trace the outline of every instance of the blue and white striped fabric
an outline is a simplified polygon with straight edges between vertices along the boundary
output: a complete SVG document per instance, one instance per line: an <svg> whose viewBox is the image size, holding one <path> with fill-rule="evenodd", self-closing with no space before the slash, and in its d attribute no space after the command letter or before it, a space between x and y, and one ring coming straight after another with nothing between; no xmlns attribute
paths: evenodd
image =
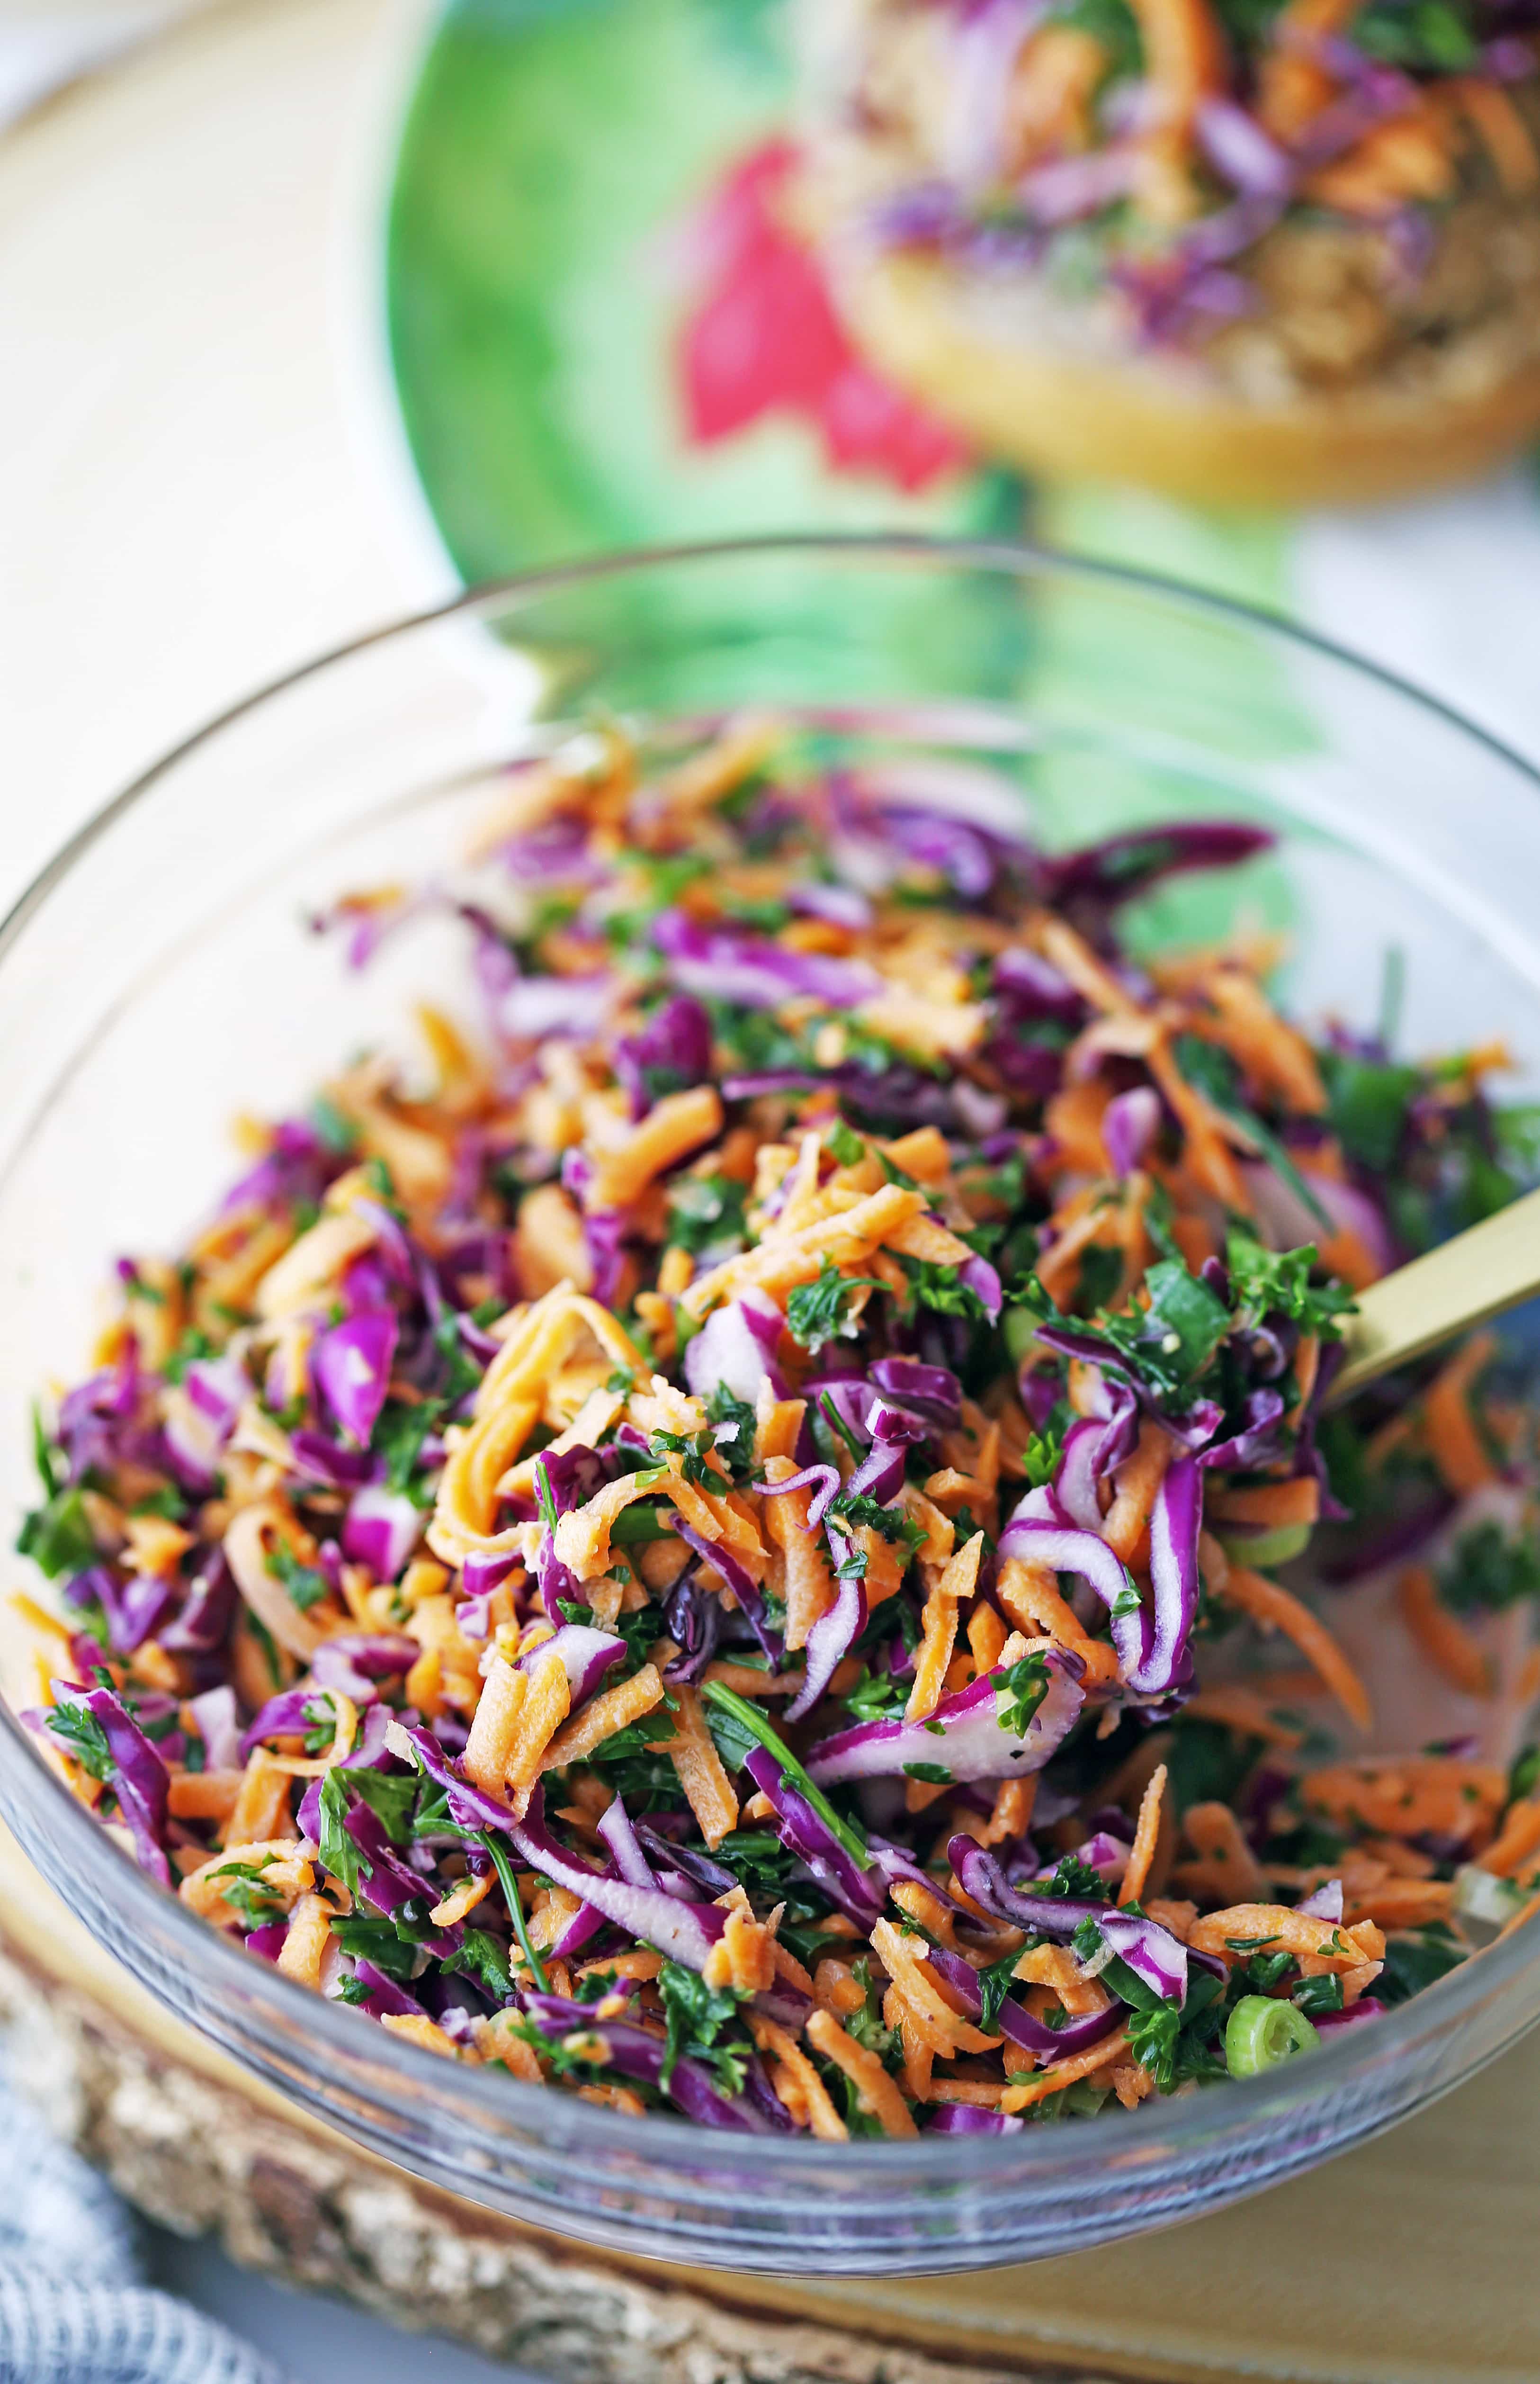
<svg viewBox="0 0 1540 2384"><path fill-rule="evenodd" d="M35 2113L0 2088L0 2384L284 2384L279 2372L217 2324L171 2297L143 2285L132 2219L111 2190L76 2155L50 2138Z"/></svg>

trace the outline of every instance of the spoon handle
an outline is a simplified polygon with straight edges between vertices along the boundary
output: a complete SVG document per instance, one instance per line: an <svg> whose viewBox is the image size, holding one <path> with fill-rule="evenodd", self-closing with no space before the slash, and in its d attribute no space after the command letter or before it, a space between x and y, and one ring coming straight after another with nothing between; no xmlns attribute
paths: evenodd
<svg viewBox="0 0 1540 2384"><path fill-rule="evenodd" d="M1358 1313L1345 1322L1346 1360L1333 1384L1326 1404L1335 1405L1369 1381L1540 1292L1540 1192L1538 1188L1463 1233L1386 1276L1359 1295Z"/></svg>

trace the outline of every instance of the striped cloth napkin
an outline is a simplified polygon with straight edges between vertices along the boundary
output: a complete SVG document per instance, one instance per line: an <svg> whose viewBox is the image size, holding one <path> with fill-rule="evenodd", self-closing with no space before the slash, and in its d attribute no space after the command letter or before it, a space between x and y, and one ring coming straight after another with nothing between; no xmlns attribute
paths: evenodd
<svg viewBox="0 0 1540 2384"><path fill-rule="evenodd" d="M284 2384L279 2373L214 2321L143 2282L133 2219L112 2191L81 2158L50 2137L35 2114L0 2085L0 2384Z"/></svg>

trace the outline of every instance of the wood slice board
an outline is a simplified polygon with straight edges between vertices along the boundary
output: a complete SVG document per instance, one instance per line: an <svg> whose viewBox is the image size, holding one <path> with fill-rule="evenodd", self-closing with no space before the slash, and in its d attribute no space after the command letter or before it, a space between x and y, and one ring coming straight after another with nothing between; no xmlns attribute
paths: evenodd
<svg viewBox="0 0 1540 2384"><path fill-rule="evenodd" d="M1540 2194L1540 2036L1400 2129L1304 2179L1207 2219L1092 2253L950 2279L803 2284L612 2260L429 2189L312 2120L170 2017L71 1918L7 1837L0 1841L0 2007L19 2035L20 2080L53 2119L145 2212L183 2232L217 2231L234 2258L299 2283L349 2293L404 2324L454 2334L572 2384L978 2384L990 2378L1161 2379L1161 2384L1238 2384L1242 2377L1298 2384L1530 2384L1540 2372L1540 2283L1533 2232Z"/></svg>

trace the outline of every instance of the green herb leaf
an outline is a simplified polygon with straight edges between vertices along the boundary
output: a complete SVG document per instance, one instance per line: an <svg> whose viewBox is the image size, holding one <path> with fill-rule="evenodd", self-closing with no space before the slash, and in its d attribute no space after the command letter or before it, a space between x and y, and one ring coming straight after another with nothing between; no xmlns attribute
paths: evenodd
<svg viewBox="0 0 1540 2384"><path fill-rule="evenodd" d="M1264 1158L1328 1234L1333 1230L1333 1220L1302 1174L1278 1136L1241 1100L1238 1091L1239 1073L1229 1053L1198 1037L1186 1035L1176 1037L1173 1053L1183 1074L1213 1106L1243 1128Z"/></svg>
<svg viewBox="0 0 1540 2384"><path fill-rule="evenodd" d="M236 1860L221 1865L208 1875L218 1881L222 1899L239 1917L249 1932L283 1914L282 1897L262 1876L275 1857L269 1854L250 1861Z"/></svg>
<svg viewBox="0 0 1540 2384"><path fill-rule="evenodd" d="M737 1723L739 1732L772 1754L785 1776L809 1802L848 1854L864 1868L870 1861L870 1851L863 1835L855 1826L839 1815L756 1707L720 1682L707 1680L701 1693L718 1747L728 1760L715 1726L717 1718ZM741 1756L735 1768L741 1768Z"/></svg>
<svg viewBox="0 0 1540 2384"><path fill-rule="evenodd" d="M847 1278L826 1255L816 1282L795 1286L788 1298L787 1324L794 1338L811 1353L816 1353L831 1340L852 1333L849 1306L855 1293L863 1286L881 1290L884 1286L875 1278Z"/></svg>
<svg viewBox="0 0 1540 2384"><path fill-rule="evenodd" d="M1500 1612L1516 1604L1540 1596L1540 1549L1533 1538L1509 1535L1497 1521L1489 1517L1461 1534L1451 1556L1438 1575L1438 1591L1443 1603L1457 1613Z"/></svg>
<svg viewBox="0 0 1540 2384"><path fill-rule="evenodd" d="M1384 1967L1375 1984L1375 1993L1394 2005L1410 1999L1460 1965L1467 1956L1445 1924L1435 1922L1416 1932L1397 1933L1386 1939Z"/></svg>
<svg viewBox="0 0 1540 2384"><path fill-rule="evenodd" d="M347 1789L334 1768L323 1775L319 1798L318 1850L323 1869L340 1881L356 1901L361 1878L371 1876L370 1866L345 1828L349 1807Z"/></svg>
<svg viewBox="0 0 1540 2384"><path fill-rule="evenodd" d="M741 2003L750 1999L731 1988L709 1988L699 1973L665 1958L659 1972L658 1990L664 2005L667 2031L667 2048L659 2083L666 2091L677 2060L684 2055L713 2069L719 2090L729 2096L742 2092L747 2057L751 2048L746 2041L729 2047L719 2043L723 2030L738 2020Z"/></svg>
<svg viewBox="0 0 1540 2384"><path fill-rule="evenodd" d="M1046 1695L1050 1682L1044 1651L1037 1649L995 1673L997 1722L1001 1730L1018 1735L1024 1735Z"/></svg>
<svg viewBox="0 0 1540 2384"><path fill-rule="evenodd" d="M97 1550L79 1487L59 1490L43 1506L25 1515L16 1544L19 1552L31 1559L49 1579L85 1570L97 1560Z"/></svg>
<svg viewBox="0 0 1540 2384"><path fill-rule="evenodd" d="M706 1397L706 1411L716 1450L737 1480L746 1480L754 1470L755 1411L751 1405L736 1397L723 1383L714 1384Z"/></svg>
<svg viewBox="0 0 1540 2384"><path fill-rule="evenodd" d="M704 1176L688 1174L676 1179L669 1188L669 1239L695 1256L709 1250L729 1254L742 1247L746 1233L744 1214L748 1187L735 1179L715 1173Z"/></svg>
<svg viewBox="0 0 1540 2384"><path fill-rule="evenodd" d="M288 1546L279 1539L274 1539L266 1558L266 1571L279 1582L292 1604L302 1611L306 1611L328 1595L328 1583L319 1570L302 1565Z"/></svg>
<svg viewBox="0 0 1540 2384"><path fill-rule="evenodd" d="M101 1782L110 1782L116 1768L102 1724L87 1707L62 1701L46 1711L45 1726L88 1774Z"/></svg>
<svg viewBox="0 0 1540 2384"><path fill-rule="evenodd" d="M1326 1338L1340 1338L1339 1317L1355 1310L1356 1301L1347 1286L1334 1280L1323 1285L1312 1285L1309 1278L1319 1259L1312 1244L1285 1252L1270 1252L1241 1227L1232 1227L1227 1237L1226 1262L1231 1280L1232 1304L1237 1314L1258 1323L1274 1314L1299 1322L1307 1332Z"/></svg>

